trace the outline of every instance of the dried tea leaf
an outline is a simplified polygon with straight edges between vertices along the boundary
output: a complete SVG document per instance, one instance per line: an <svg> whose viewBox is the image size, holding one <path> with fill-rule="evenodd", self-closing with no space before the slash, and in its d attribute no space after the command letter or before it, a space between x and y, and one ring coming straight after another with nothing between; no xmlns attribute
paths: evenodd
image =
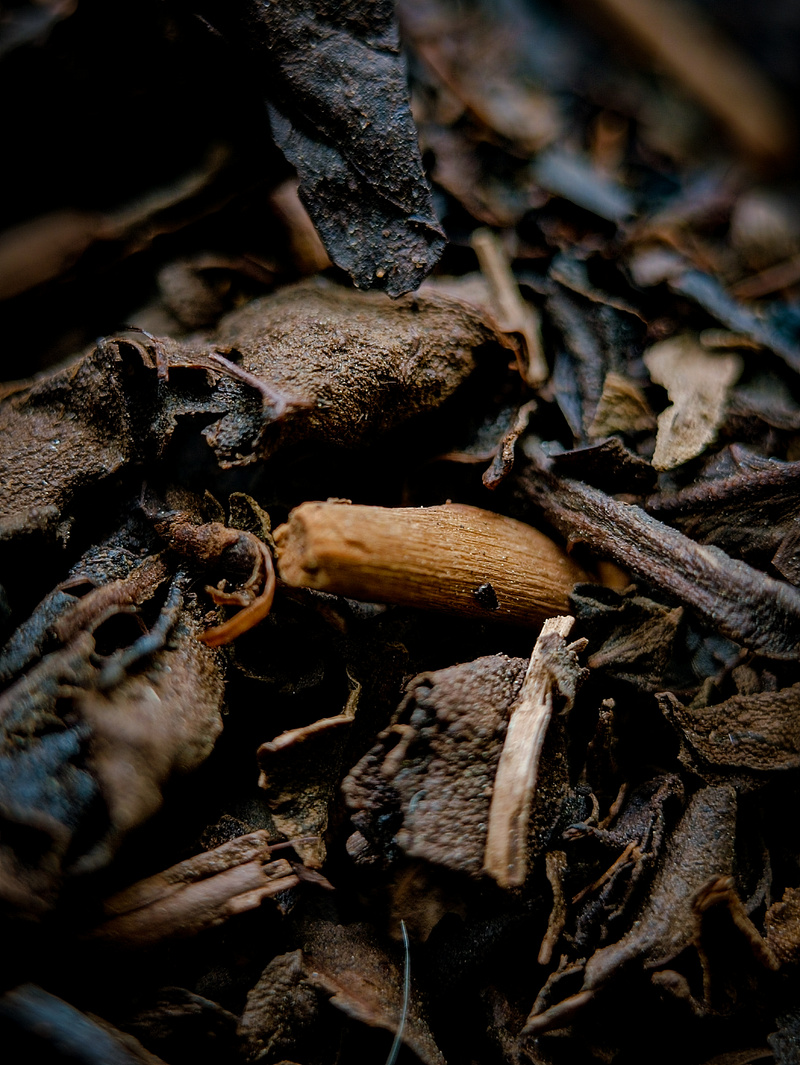
<svg viewBox="0 0 800 1065"><path fill-rule="evenodd" d="M243 434L240 419L233 413L205 431L207 437L224 464L236 464L273 453L280 445L300 439L319 440L343 446L356 446L399 424L408 417L431 410L453 394L476 367L476 348L493 341L503 343L493 326L476 308L450 297L429 293L392 302L380 294L360 293L309 280L253 302L223 319L216 338L221 350L234 352L242 370L267 383L272 390L299 403L261 440L266 424L252 414Z"/></svg>
<svg viewBox="0 0 800 1065"><path fill-rule="evenodd" d="M655 878L651 892L635 925L621 940L598 951L587 962L583 989L596 989L623 966L635 960L649 968L656 968L670 961L692 942L696 927L692 906L695 895L713 878L730 876L734 857L737 799L733 788L722 786L702 789L692 797L684 814L670 839L662 864Z"/></svg>
<svg viewBox="0 0 800 1065"><path fill-rule="evenodd" d="M349 1017L365 1025L384 1029L393 1034L397 1031L403 1011L404 990L403 969L395 951L389 952L367 924L344 925L325 920L310 920L302 926L303 948L273 959L249 995L240 1025L249 1061L274 1060L281 1054L297 1054L301 1061L307 1047L325 1036L325 999ZM401 1040L424 1065L444 1065L444 1059L436 1044L427 1021L420 996L414 986L413 969L410 1001Z"/></svg>
<svg viewBox="0 0 800 1065"><path fill-rule="evenodd" d="M224 318L213 346L196 340L184 344L167 339L107 341L69 367L7 392L0 404L0 432L16 442L0 456L0 539L40 530L68 535L67 517L76 491L100 485L132 462L161 459L178 425L203 420L205 437L222 467L242 465L272 456L282 446L306 440L348 447L359 446L414 416L436 408L456 392L478 366L478 348L505 340L476 308L448 296L428 295L392 302L383 294L358 292L314 281L287 287ZM239 364L219 355L222 350Z"/></svg>
<svg viewBox="0 0 800 1065"><path fill-rule="evenodd" d="M253 71L268 97L273 136L300 176L300 195L333 262L347 270L359 287L383 287L394 298L416 288L440 257L446 241L435 217L408 103L407 79L392 3L385 0L365 6L336 4L328 0L308 0L302 3L263 4L255 0L204 0L199 9L209 20L255 57Z"/></svg>
<svg viewBox="0 0 800 1065"><path fill-rule="evenodd" d="M665 387L673 404L659 415L656 447L652 462L655 468L661 470L674 468L697 456L714 440L722 418L729 390L742 372L743 360L734 353L713 354L705 350L693 335L686 334L659 342L642 356L653 381Z"/></svg>
<svg viewBox="0 0 800 1065"><path fill-rule="evenodd" d="M637 577L669 593L704 618L726 636L771 657L793 659L800 653L800 596L793 586L773 579L735 559L731 559L716 547L702 546L662 522L655 521L640 508L616 501L593 487L554 476L540 449L531 444L525 451L531 463L520 480L520 494L535 505L570 542L583 542L600 556L612 559Z"/></svg>
<svg viewBox="0 0 800 1065"><path fill-rule="evenodd" d="M592 651L586 662L590 669L603 671L646 691L664 690L666 673L674 668L674 660L679 651L677 641L682 625L684 611L682 607L670 608L645 597L637 595L633 587L620 594L610 589L601 589L588 585L577 587L571 598L573 608L590 640Z"/></svg>
<svg viewBox="0 0 800 1065"><path fill-rule="evenodd" d="M379 734L376 746L354 767L342 786L356 832L347 847L362 860L377 856L391 860L399 850L408 855L476 876L483 868L492 788L511 708L518 699L527 663L498 654L416 677L411 683L391 727ZM536 802L527 839L533 854L538 852L551 831L567 789L563 721L558 717L549 728L541 760Z"/></svg>
<svg viewBox="0 0 800 1065"><path fill-rule="evenodd" d="M665 965L695 941L699 931L699 916L694 907L695 899L710 881L729 877L733 868L737 802L735 789L725 786L703 788L694 795L670 839L650 892L630 930L619 940L596 951L585 964L583 984L579 992L549 1006L548 997L540 996L525 1025L524 1035L531 1036L569 1023L594 997L599 989L629 966L637 965L650 970Z"/></svg>
<svg viewBox="0 0 800 1065"><path fill-rule="evenodd" d="M596 408L594 418L588 430L589 439L597 439L617 433L625 433L630 434L653 429L656 423L655 418L644 395L639 387L628 378L611 370L606 376L603 385L603 389Z"/></svg>
<svg viewBox="0 0 800 1065"><path fill-rule="evenodd" d="M322 920L304 928L304 957L308 981L314 987L330 997L330 1003L352 1018L370 1026L383 1028L394 1034L398 1032L403 1016L402 1041L424 1065L445 1065L445 1060L428 1025L421 997L414 986L413 973L408 1009L404 1009L404 983L403 968L395 952L389 953L368 924L339 925Z"/></svg>
<svg viewBox="0 0 800 1065"><path fill-rule="evenodd" d="M657 696L662 710L680 732L692 753L692 760L712 766L750 769L758 771L783 770L800 767L800 683L776 692L759 692L735 696L715 705L700 707L685 707L672 692L666 692Z"/></svg>
<svg viewBox="0 0 800 1065"><path fill-rule="evenodd" d="M53 904L63 875L97 868L109 861L124 835L161 807L163 786L174 773L193 769L208 756L222 727L223 673L218 654L197 640L205 626L200 609L182 577L174 578L152 624L141 633L133 616L145 607L164 581L163 565L148 557L125 578L94 588L59 615L52 630L64 643L32 663L0 696L0 723L4 768L0 812L3 821L14 828L0 851L0 880L6 897L24 908L41 909ZM128 619L137 634L134 639L119 619Z"/></svg>
<svg viewBox="0 0 800 1065"><path fill-rule="evenodd" d="M792 538L795 532L800 501L800 462L753 461L756 456L735 444L721 455L731 460L721 465L719 476L695 482L676 492L652 496L646 502L648 512L682 531L700 543L716 545L731 554L765 567L771 558L775 558L792 573Z"/></svg>
<svg viewBox="0 0 800 1065"><path fill-rule="evenodd" d="M782 899L771 906L767 911L764 920L767 942L777 957L786 964L796 965L800 960L800 888L788 887L784 892Z"/></svg>

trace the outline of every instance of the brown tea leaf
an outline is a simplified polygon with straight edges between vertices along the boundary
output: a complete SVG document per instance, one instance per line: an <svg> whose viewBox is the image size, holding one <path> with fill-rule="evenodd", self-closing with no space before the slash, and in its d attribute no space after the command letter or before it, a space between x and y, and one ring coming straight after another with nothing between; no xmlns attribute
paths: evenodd
<svg viewBox="0 0 800 1065"><path fill-rule="evenodd" d="M703 763L714 766L749 769L763 771L792 769L800 766L800 684L775 692L760 692L736 696L711 706L685 707L673 693L665 692L658 696L662 710L684 737L694 755Z"/></svg>
<svg viewBox="0 0 800 1065"><path fill-rule="evenodd" d="M800 595L793 586L777 581L735 559L731 559L716 547L702 546L662 522L656 521L637 506L617 502L593 487L554 476L540 450L530 447L526 453L533 461L521 479L521 491L570 542L584 542L600 556L612 559L637 577L671 594L727 636L771 657L793 659L800 653Z"/></svg>
<svg viewBox="0 0 800 1065"><path fill-rule="evenodd" d="M476 876L483 870L492 787L511 709L518 699L527 663L497 655L418 676L411 683L393 725L379 734L376 745L354 768L342 786L356 832L348 842L348 849L361 860L378 855L391 861L398 849L405 854ZM524 843L538 853L556 820L566 789L563 719L557 718L548 731L541 759L536 803Z"/></svg>
<svg viewBox="0 0 800 1065"><path fill-rule="evenodd" d="M689 333L655 344L643 356L652 380L666 388L673 405L659 415L656 447L652 462L656 470L671 469L697 456L715 439L729 390L741 373L743 366L742 360L737 354L711 354Z"/></svg>
<svg viewBox="0 0 800 1065"><path fill-rule="evenodd" d="M273 136L300 176L300 195L333 262L347 270L359 287L382 287L394 298L416 288L440 257L445 241L434 212L408 103L407 79L392 3L381 2L358 8L317 0L301 3L262 4L254 0L204 0L199 11L254 58L253 73L268 97Z"/></svg>

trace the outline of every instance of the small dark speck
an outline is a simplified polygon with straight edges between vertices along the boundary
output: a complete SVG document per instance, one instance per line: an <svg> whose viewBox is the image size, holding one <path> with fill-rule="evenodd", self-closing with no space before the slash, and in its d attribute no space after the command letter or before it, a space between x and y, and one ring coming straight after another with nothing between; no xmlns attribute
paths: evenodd
<svg viewBox="0 0 800 1065"><path fill-rule="evenodd" d="M473 591L474 597L479 604L485 608L491 610L496 610L500 606L494 589L491 583L484 583Z"/></svg>

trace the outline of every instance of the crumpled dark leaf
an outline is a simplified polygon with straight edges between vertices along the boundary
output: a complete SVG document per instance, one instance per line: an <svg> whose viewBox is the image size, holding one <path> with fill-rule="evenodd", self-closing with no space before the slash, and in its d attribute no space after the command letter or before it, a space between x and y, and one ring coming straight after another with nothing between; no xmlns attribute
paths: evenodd
<svg viewBox="0 0 800 1065"><path fill-rule="evenodd" d="M691 753L689 759L694 765L768 771L794 769L800 766L800 683L782 690L736 695L722 702L702 707L686 706L671 692L662 693L658 696L661 709L679 731Z"/></svg>
<svg viewBox="0 0 800 1065"><path fill-rule="evenodd" d="M198 640L205 626L203 611L183 576L172 577L158 556L146 556L125 576L96 585L80 577L71 597L68 581L63 600L49 598L36 622L43 628L40 656L35 658L23 642L5 661L23 670L0 695L0 756L3 764L0 817L5 829L0 855L0 891L11 904L37 913L53 904L65 875L93 870L107 863L126 834L157 811L162 804L162 787L174 773L193 769L208 756L222 727L223 669L219 655ZM75 567L80 574L91 567Z"/></svg>
<svg viewBox="0 0 800 1065"><path fill-rule="evenodd" d="M391 726L378 735L376 745L354 768L342 786L356 832L348 842L348 850L360 861L392 860L399 852L475 876L483 869L492 788L511 710L517 699L527 667L526 660L497 655L418 676L413 680ZM557 717L552 723L545 740L530 831L531 847L538 853L557 819L567 788L563 719Z"/></svg>
<svg viewBox="0 0 800 1065"><path fill-rule="evenodd" d="M311 1028L318 1023L325 999L349 1017L368 1026L382 1028L393 1034L397 1031L402 1011L403 993L403 970L395 951L387 950L366 922L346 925L324 919L305 921L302 926L303 948L273 959L250 994L240 1025L249 1061L275 1059L276 1053L302 1053L303 1042ZM408 1013L403 1031L403 1043L425 1065L444 1065L444 1057L435 1042L427 1021L422 1000L414 986L412 969L412 982Z"/></svg>
<svg viewBox="0 0 800 1065"><path fill-rule="evenodd" d="M358 287L381 287L394 297L417 288L441 255L446 240L434 214L430 191L424 176L414 123L410 115L405 69L391 0L373 0L369 4L320 0L272 4L256 0L206 0L199 7L205 17L253 55L255 76L267 96L274 138L300 175L300 194L333 262L347 270Z"/></svg>
<svg viewBox="0 0 800 1065"><path fill-rule="evenodd" d="M730 876L733 869L737 803L736 792L731 786L705 787L692 797L667 846L651 890L630 930L618 940L596 951L585 964L582 987L572 996L541 1010L535 1006L523 1031L528 1036L560 1026L587 1005L605 984L629 966L637 965L647 969L656 969L668 963L694 942L699 932L699 918L694 909L695 897L712 881ZM543 991L539 1000L545 1005L547 998Z"/></svg>
<svg viewBox="0 0 800 1065"><path fill-rule="evenodd" d="M37 531L68 538L72 502L78 489L95 489L134 461L160 460L179 425L205 423L204 435L221 468L244 465L273 456L278 449L304 440L347 447L361 446L412 417L434 409L450 398L477 368L482 346L507 343L478 309L451 297L429 294L393 302L381 293L361 293L313 280L285 288L224 318L215 337L179 343L168 339L118 339L105 342L67 368L13 389L0 404L0 429L16 446L3 452L0 468L0 540Z"/></svg>

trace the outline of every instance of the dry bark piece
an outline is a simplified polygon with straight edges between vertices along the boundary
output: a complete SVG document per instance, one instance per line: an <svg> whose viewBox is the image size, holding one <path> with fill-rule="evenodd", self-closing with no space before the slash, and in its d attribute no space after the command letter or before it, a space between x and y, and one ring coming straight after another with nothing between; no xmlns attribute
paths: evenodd
<svg viewBox="0 0 800 1065"><path fill-rule="evenodd" d="M88 1016L59 998L32 984L25 984L8 991L0 1000L0 1019L4 1043L10 1044L12 1053L19 1038L27 1057L31 1055L42 1061L79 1061L88 1065L165 1065L162 1059L150 1053L132 1036L118 1030L99 1018Z"/></svg>
<svg viewBox="0 0 800 1065"><path fill-rule="evenodd" d="M348 842L348 851L361 862L392 861L399 849L407 855L475 876L483 870L491 793L511 707L517 702L526 666L525 661L498 655L416 676L395 716L395 723L378 735L376 746L351 770L342 787L356 832ZM548 731L540 761L538 793L525 842L533 855L541 850L557 818L567 789L563 720L557 717Z"/></svg>
<svg viewBox="0 0 800 1065"><path fill-rule="evenodd" d="M91 936L119 947L144 948L171 938L192 936L261 905L262 901L298 884L299 878L288 861L282 858L273 860L267 832L262 830L232 840L208 852L199 854L155 875L134 884L103 902L105 921L92 930Z"/></svg>
<svg viewBox="0 0 800 1065"><path fill-rule="evenodd" d="M673 404L659 415L655 451L652 461L654 467L659 470L672 469L697 456L714 440L722 418L729 391L740 375L743 367L742 358L735 354L713 354L706 351L692 334L684 334L658 343L646 351L643 357L653 382L665 387Z"/></svg>
<svg viewBox="0 0 800 1065"><path fill-rule="evenodd" d="M612 559L634 575L677 598L728 637L770 657L792 659L800 655L800 595L792 586L773 579L713 547L701 546L670 527L650 517L638 507L617 502L595 488L555 477L539 449L531 447L526 452L533 461L522 477L521 491L569 541L586 543L595 553Z"/></svg>
<svg viewBox="0 0 800 1065"><path fill-rule="evenodd" d="M466 506L452 505L424 508L385 508L318 502L305 503L291 512L288 523L278 528L275 535L280 577L290 585L312 587L367 601L391 602L480 618L534 625L567 606L567 598L575 583L581 579L581 572L553 542L533 528L497 514Z"/></svg>
<svg viewBox="0 0 800 1065"><path fill-rule="evenodd" d="M383 287L395 297L418 287L440 256L446 242L435 216L408 103L407 80L392 3L376 2L365 7L343 6L324 0L275 5L250 0L222 3L218 0L204 0L199 11L230 39L255 56L253 71L269 100L272 131L277 142L300 176L300 195L333 262L347 270L359 287Z"/></svg>
<svg viewBox="0 0 800 1065"><path fill-rule="evenodd" d="M557 617L546 620L533 651L517 703L512 709L494 784L489 814L484 870L503 887L517 887L524 883L527 873L528 825L538 779L538 767L556 693L564 699L564 711L571 709L578 686L588 673L578 665L577 654L587 643L582 640L567 646L566 639L574 623L572 617Z"/></svg>
<svg viewBox="0 0 800 1065"><path fill-rule="evenodd" d="M782 690L738 695L714 705L702 707L685 707L671 691L658 695L661 709L683 737L691 752L690 761L717 767L741 768L759 771L777 771L797 768L800 764L800 683Z"/></svg>

